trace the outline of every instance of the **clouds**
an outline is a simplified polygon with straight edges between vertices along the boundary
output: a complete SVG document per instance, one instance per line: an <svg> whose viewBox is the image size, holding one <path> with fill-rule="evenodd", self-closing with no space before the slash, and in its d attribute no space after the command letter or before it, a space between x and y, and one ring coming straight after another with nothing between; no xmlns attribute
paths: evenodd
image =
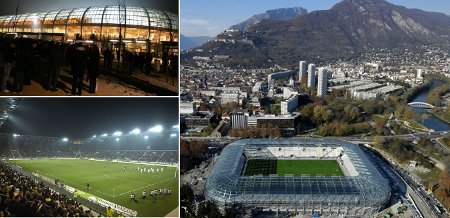
<svg viewBox="0 0 450 218"><path fill-rule="evenodd" d="M181 18L181 24L182 24L180 28L182 34L188 36L215 36L226 28L223 23L206 19L198 18Z"/></svg>
<svg viewBox="0 0 450 218"><path fill-rule="evenodd" d="M183 19L182 17L181 21L183 25L198 25L202 26L205 25L209 25L210 23L210 21L209 20L201 19Z"/></svg>

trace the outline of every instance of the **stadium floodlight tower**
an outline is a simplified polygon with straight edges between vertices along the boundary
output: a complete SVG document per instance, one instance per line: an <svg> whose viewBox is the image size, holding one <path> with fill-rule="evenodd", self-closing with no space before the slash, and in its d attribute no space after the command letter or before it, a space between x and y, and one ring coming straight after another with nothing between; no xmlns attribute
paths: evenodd
<svg viewBox="0 0 450 218"><path fill-rule="evenodd" d="M326 139L303 139L255 139L235 141L224 148L205 184L205 199L215 202L221 207L238 204L248 208L258 208L264 211L278 211L295 212L302 216L310 216L317 213L323 216L345 216L368 217L384 209L390 197L390 186L388 182L369 159L359 146L345 141ZM316 167L325 162L328 167ZM303 167L291 167L295 165Z"/></svg>
<svg viewBox="0 0 450 218"><path fill-rule="evenodd" d="M148 130L149 132L158 133L162 132L163 131L163 127L160 125L156 125L158 126L153 127Z"/></svg>
<svg viewBox="0 0 450 218"><path fill-rule="evenodd" d="M68 140L67 136L66 138L65 136L62 140L63 142L67 142Z"/></svg>

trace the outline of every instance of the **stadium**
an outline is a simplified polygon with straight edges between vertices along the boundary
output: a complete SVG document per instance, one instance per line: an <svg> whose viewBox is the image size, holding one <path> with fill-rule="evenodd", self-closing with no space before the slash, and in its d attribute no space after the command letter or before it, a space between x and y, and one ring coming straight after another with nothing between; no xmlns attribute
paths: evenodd
<svg viewBox="0 0 450 218"><path fill-rule="evenodd" d="M9 208L8 213L13 216L125 216L129 217L140 216L178 216L178 186L179 182L178 159L178 125L174 122L173 125L154 125L144 129L133 128L128 131L107 131L84 138L56 137L30 135L15 133L0 133L0 173L6 176L0 182L1 213L5 213L4 208ZM148 105L142 104L136 99L111 100L98 98L90 100L86 99L73 100L55 99L25 99L5 98L0 100L0 106L4 112L0 119L0 129L4 130L19 125L30 123L26 128L32 128L33 122L24 119L24 113L32 113L41 111L38 106L53 104L62 105L66 102L77 104L87 102L95 109L94 101L107 105L111 102L119 101L128 102L141 107L148 107ZM135 195L136 201L130 200L130 195ZM51 129L51 121L44 125ZM65 129L60 123L56 128ZM126 113L136 113L132 109ZM143 102L156 100L143 99ZM102 117L105 123L110 121ZM85 111L81 116L88 116ZM34 133L41 133L33 128ZM55 111L53 117L58 116ZM148 193L144 199L144 192ZM130 120L135 119L128 115ZM55 108L60 111L61 107ZM16 201L20 202L18 207Z"/></svg>
<svg viewBox="0 0 450 218"><path fill-rule="evenodd" d="M321 139L275 140L271 139L265 140L250 139L237 141L226 146L222 152L208 178L205 187L205 197L221 206L241 205L247 208L258 209L265 211L286 212L303 215L342 215L367 217L383 209L390 196L390 189L388 183L369 160L358 146L344 141Z"/></svg>
<svg viewBox="0 0 450 218"><path fill-rule="evenodd" d="M44 12L36 13L30 13L5 16L0 16L0 32L12 34L17 34L23 37L35 38L39 38L70 42L74 40L81 39L90 42L97 41L101 43L105 42L113 45L113 50L117 47L121 35L122 41L127 49L134 52L145 52L150 51L158 53L165 49L176 49L172 51L177 52L178 32L178 15L169 12L148 8L127 6L111 5L109 6L99 6L84 8L78 8Z"/></svg>

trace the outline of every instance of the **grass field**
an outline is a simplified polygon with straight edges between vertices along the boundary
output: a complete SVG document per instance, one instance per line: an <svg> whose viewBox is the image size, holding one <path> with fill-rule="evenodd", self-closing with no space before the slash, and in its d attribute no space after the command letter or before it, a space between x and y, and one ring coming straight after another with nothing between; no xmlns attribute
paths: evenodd
<svg viewBox="0 0 450 218"><path fill-rule="evenodd" d="M37 160L15 160L10 162L20 166L27 171L32 172L37 172L51 179L59 178L62 183L117 204L137 211L139 216L164 216L178 207L178 173L175 177L176 171L176 167L166 167L163 172L153 173L141 173L135 170L129 170L138 166L145 167L161 168L161 166L147 166L135 164L72 159L41 159ZM156 201L150 198L150 189L171 188L171 194L165 200L159 197ZM133 191L140 202L136 203L130 201L130 196ZM148 192L146 200L139 199L144 189ZM87 191L86 182L90 183L91 188ZM126 165L127 171L122 170ZM113 188L115 190L113 195Z"/></svg>
<svg viewBox="0 0 450 218"><path fill-rule="evenodd" d="M329 176L333 175L340 176L345 176L341 169L338 162L335 160L276 160L276 163L272 160L248 160L244 175L248 176L261 174L265 175L272 174L284 175L288 174L292 174L295 176L299 176L303 174L308 174L312 176L320 175Z"/></svg>

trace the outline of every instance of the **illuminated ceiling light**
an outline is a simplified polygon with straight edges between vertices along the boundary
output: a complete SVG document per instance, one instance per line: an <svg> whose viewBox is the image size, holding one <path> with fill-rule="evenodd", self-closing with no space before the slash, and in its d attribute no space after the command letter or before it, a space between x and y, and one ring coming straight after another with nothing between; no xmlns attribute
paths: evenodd
<svg viewBox="0 0 450 218"><path fill-rule="evenodd" d="M140 134L141 130L138 128L133 129L131 132L130 130L130 134Z"/></svg>
<svg viewBox="0 0 450 218"><path fill-rule="evenodd" d="M62 139L65 143L66 142L68 141L68 137L67 139L66 137Z"/></svg>
<svg viewBox="0 0 450 218"><path fill-rule="evenodd" d="M162 132L163 128L161 125L157 125L157 126L151 128L147 131L152 132L158 133Z"/></svg>
<svg viewBox="0 0 450 218"><path fill-rule="evenodd" d="M121 136L122 134L122 132L121 131L117 131L113 133L113 136Z"/></svg>

